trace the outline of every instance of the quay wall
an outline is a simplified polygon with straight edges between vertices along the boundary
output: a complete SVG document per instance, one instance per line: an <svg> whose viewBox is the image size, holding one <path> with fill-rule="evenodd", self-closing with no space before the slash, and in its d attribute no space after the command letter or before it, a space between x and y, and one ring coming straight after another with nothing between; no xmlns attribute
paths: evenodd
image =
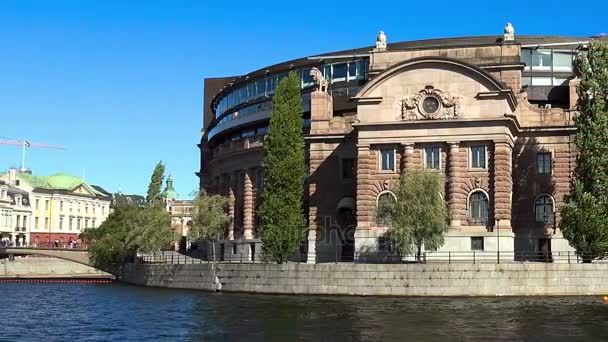
<svg viewBox="0 0 608 342"><path fill-rule="evenodd" d="M603 263L581 264L521 263L489 264L280 264L210 264L165 265L127 264L120 279L131 284L147 286L233 292L334 295L439 296L517 296L540 295L591 295L608 294L608 264Z"/></svg>
<svg viewBox="0 0 608 342"><path fill-rule="evenodd" d="M6 259L0 259L0 279L39 278L64 278L68 279L87 278L113 278L112 275L88 266L70 261L55 258L37 257L29 257L21 258L17 257L13 260Z"/></svg>

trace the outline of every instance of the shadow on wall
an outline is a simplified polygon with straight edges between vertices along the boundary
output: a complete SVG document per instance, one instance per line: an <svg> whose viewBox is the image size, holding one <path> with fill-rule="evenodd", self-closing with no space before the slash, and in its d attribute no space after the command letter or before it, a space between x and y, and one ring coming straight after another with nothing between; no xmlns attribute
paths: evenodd
<svg viewBox="0 0 608 342"><path fill-rule="evenodd" d="M513 153L514 162L512 212L512 225L515 236L514 247L516 252L551 252L550 240L559 221L559 215L557 206L561 201L556 204L556 183L554 175L554 157L551 151L540 146L536 137L525 137L516 143Z"/></svg>
<svg viewBox="0 0 608 342"><path fill-rule="evenodd" d="M307 180L307 184L315 189L313 193L309 194L308 187L305 191L308 195L306 199L308 211L306 214L310 225L317 226L316 250L317 262L352 261L354 250L354 232L356 225L356 214L355 201L357 188L356 169L357 152L356 147L356 138L352 135L343 140L336 141L337 146L328 156L316 155L314 149L312 153L307 155L308 163L313 166L310 170L310 174ZM352 198L352 201L343 201L348 198ZM318 166L314 167L319 162Z"/></svg>

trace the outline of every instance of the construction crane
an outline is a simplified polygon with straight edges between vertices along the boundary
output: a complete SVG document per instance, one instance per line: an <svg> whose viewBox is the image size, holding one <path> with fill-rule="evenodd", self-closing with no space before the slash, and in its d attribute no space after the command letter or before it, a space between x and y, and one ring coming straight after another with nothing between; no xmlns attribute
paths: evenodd
<svg viewBox="0 0 608 342"><path fill-rule="evenodd" d="M38 148L61 149L65 149L65 146L56 145L52 145L40 143L32 143L28 141L24 140L4 139L0 138L0 145L7 145L22 146L22 156L21 167L20 172L24 172L28 171L25 166L25 162L26 148Z"/></svg>

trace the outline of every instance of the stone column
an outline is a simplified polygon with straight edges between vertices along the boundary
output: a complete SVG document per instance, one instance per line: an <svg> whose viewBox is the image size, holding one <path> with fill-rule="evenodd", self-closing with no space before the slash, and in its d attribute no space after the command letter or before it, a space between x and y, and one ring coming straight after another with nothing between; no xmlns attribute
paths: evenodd
<svg viewBox="0 0 608 342"><path fill-rule="evenodd" d="M462 221L466 219L465 215L466 211L466 197L467 195L463 187L465 174L467 167L467 162L466 151L462 152L458 142L449 142L448 165L448 179L449 183L448 190L448 203L450 214L450 229L459 229L461 225Z"/></svg>
<svg viewBox="0 0 608 342"><path fill-rule="evenodd" d="M315 264L316 262L316 229L309 229L308 232L308 246L307 255L306 259L308 264Z"/></svg>
<svg viewBox="0 0 608 342"><path fill-rule="evenodd" d="M243 217L244 239L248 240L253 238L253 187L250 174L250 169L244 171L243 196L244 196L243 203Z"/></svg>
<svg viewBox="0 0 608 342"><path fill-rule="evenodd" d="M229 201L228 215L230 220L228 228L228 240L234 240L235 213L235 201L236 203L235 195L233 177L232 175L228 175L228 203Z"/></svg>
<svg viewBox="0 0 608 342"><path fill-rule="evenodd" d="M513 185L512 180L512 146L507 142L494 142L494 149L494 220L500 220L500 230L511 230L511 197Z"/></svg>
<svg viewBox="0 0 608 342"><path fill-rule="evenodd" d="M371 174L374 173L377 166L373 157L370 153L370 145L358 145L357 166L357 182L356 207L357 225L355 229L355 252L361 251L374 243L370 239L370 230L372 223L376 197L373 187Z"/></svg>
<svg viewBox="0 0 608 342"><path fill-rule="evenodd" d="M412 143L402 143L402 145L404 149L404 151L402 159L402 172L406 169L411 169L415 167L414 163L414 144Z"/></svg>

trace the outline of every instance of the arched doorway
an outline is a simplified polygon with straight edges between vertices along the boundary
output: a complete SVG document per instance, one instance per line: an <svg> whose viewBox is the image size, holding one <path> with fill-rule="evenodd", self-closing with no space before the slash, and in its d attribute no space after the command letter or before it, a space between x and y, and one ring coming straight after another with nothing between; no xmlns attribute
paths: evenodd
<svg viewBox="0 0 608 342"><path fill-rule="evenodd" d="M353 261L355 256L355 241L354 236L356 224L355 207L355 200L351 197L344 197L339 203L337 208L338 214L339 235L341 246L341 261Z"/></svg>

